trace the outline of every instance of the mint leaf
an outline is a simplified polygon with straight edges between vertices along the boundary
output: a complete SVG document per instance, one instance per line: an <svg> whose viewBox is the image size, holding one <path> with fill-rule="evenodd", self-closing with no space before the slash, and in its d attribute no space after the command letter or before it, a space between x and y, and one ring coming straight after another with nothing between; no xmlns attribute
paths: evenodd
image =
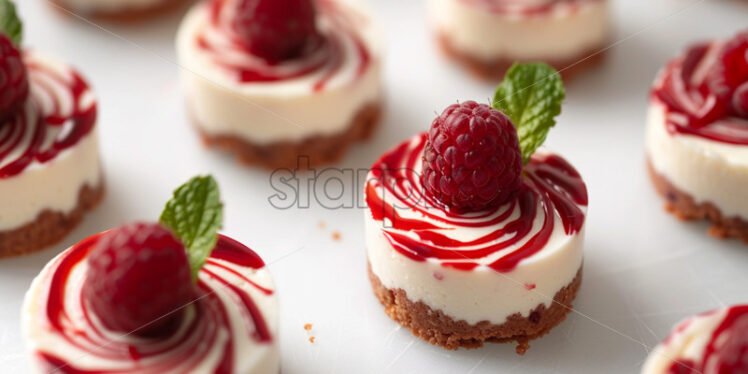
<svg viewBox="0 0 748 374"><path fill-rule="evenodd" d="M5 34L13 43L17 47L20 45L22 37L22 23L18 17L14 3L9 0L0 0L0 32Z"/></svg>
<svg viewBox="0 0 748 374"><path fill-rule="evenodd" d="M212 176L199 176L192 179L174 191L172 199L168 201L160 217L160 223L171 230L182 242L186 249L192 274L194 280L215 246L217 241L217 232L222 226L223 214L218 185Z"/></svg>
<svg viewBox="0 0 748 374"><path fill-rule="evenodd" d="M499 85L495 94L492 107L505 113L512 121L517 129L523 160L525 164L529 161L532 154L543 144L551 127L555 125L555 117L561 113L561 103L565 97L565 91L560 75L555 69L544 63L515 64L508 71L503 82Z"/></svg>

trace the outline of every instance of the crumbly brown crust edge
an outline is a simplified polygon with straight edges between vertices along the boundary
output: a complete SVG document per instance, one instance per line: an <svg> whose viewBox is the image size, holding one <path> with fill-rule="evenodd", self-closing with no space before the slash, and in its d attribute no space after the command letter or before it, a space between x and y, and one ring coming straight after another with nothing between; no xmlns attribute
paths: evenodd
<svg viewBox="0 0 748 374"><path fill-rule="evenodd" d="M698 203L691 195L677 188L664 176L658 173L654 168L648 157L646 162L649 175L654 185L656 190L665 200L664 209L679 219L686 221L707 219L711 225L708 231L709 235L714 237L723 239L732 238L738 238L748 245L748 221L738 217L727 217L716 206L711 203L707 202Z"/></svg>
<svg viewBox="0 0 748 374"><path fill-rule="evenodd" d="M401 289L389 289L383 286L379 278L373 273L369 263L368 272L374 294L384 307L386 314L403 326L409 328L415 336L419 337L433 345L437 345L449 350L455 350L459 348L481 348L484 342L500 343L517 342L516 353L522 355L530 348L529 341L543 336L564 320L567 314L572 311L572 303L580 287L582 278L581 266L572 282L557 292L550 307L541 304L531 311L528 317L524 317L519 313L509 316L506 322L498 325L485 321L472 325L463 320L456 321L441 310L435 310L420 301L414 302L408 298L405 291Z"/></svg>
<svg viewBox="0 0 748 374"><path fill-rule="evenodd" d="M149 7L141 8L124 9L120 11L109 12L103 11L98 11L83 13L81 15L103 21L127 23L135 23L165 14L174 11L183 6L187 6L191 2L183 0L164 0L164 1ZM78 10L66 4L64 0L53 0L51 3L53 7L61 13L69 16L74 14L78 14Z"/></svg>
<svg viewBox="0 0 748 374"><path fill-rule="evenodd" d="M44 249L59 242L71 232L81 221L85 213L96 207L103 198L105 191L105 184L102 177L97 187L92 187L87 184L80 188L77 206L70 213L48 210L42 211L33 222L12 230L0 231L0 258L4 258L30 254Z"/></svg>
<svg viewBox="0 0 748 374"><path fill-rule="evenodd" d="M451 43L448 37L443 33L437 33L437 41L443 53L463 66L477 77L486 80L502 80L507 70L516 62L536 62L534 61L520 61L508 58L499 58L488 61L480 59L458 50ZM544 61L557 70L561 72L562 77L566 80L570 79L591 68L602 63L606 54L603 50L593 49L578 55L571 59L561 60L546 60Z"/></svg>
<svg viewBox="0 0 748 374"><path fill-rule="evenodd" d="M202 130L201 126L196 126L205 146L224 149L235 156L240 163L248 165L259 165L270 169L283 168L294 168L298 166L298 156L304 156L309 158L310 166L315 166L333 163L341 159L353 143L368 139L379 121L381 114L381 104L369 104L361 108L351 121L350 125L343 131L334 135L314 136L297 142L287 141L277 142L265 145L254 144L246 140L233 135L217 135L209 134Z"/></svg>

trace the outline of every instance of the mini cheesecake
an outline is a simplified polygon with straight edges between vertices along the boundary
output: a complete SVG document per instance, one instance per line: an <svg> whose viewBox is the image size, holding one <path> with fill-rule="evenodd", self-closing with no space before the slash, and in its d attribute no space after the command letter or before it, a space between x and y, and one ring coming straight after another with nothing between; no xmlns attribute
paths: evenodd
<svg viewBox="0 0 748 374"><path fill-rule="evenodd" d="M604 48L610 33L609 4L606 0L429 0L431 19L439 42L446 53L478 75L487 78L500 78L513 62L545 61L558 69L566 77L599 61L602 56L599 52Z"/></svg>
<svg viewBox="0 0 748 374"><path fill-rule="evenodd" d="M381 100L380 75L380 54L376 29L370 16L357 6L337 0L302 1L314 13L306 15L314 30L306 43L278 58L255 45L265 42L272 46L287 45L289 30L262 30L281 25L301 23L297 20L279 20L263 14L249 15L241 0L214 0L200 2L185 17L177 35L177 51L191 116L206 145L224 149L232 153L243 163L257 164L272 168L296 166L299 155L309 157L312 165L334 162L340 158L351 144L368 137L379 117ZM273 8L273 0L262 0L257 8ZM271 18L275 23L266 26L255 19ZM269 34L278 38L272 44L261 38ZM292 17L279 10L273 17ZM298 7L299 0L282 0Z"/></svg>
<svg viewBox="0 0 748 374"><path fill-rule="evenodd" d="M426 341L449 349L481 347L484 342L517 342L517 354L525 354L531 340L541 337L565 319L580 287L582 278L584 233L588 201L587 188L580 174L560 155L540 147L560 110L565 94L559 73L546 64L535 63L513 66L497 90L493 106L467 101L451 105L435 118L427 132L415 136L386 153L374 163L367 177L364 193L368 208L365 213L365 236L369 277L375 294L390 317ZM542 95L544 100L518 102L513 90L523 83L535 90L528 95ZM527 76L544 77L536 82L526 82ZM535 113L531 123L522 113Z"/></svg>
<svg viewBox="0 0 748 374"><path fill-rule="evenodd" d="M200 271L198 283L199 292L193 302L184 308L184 317L174 333L165 340L151 340L112 332L102 325L83 298L83 286L87 280L88 256L106 232L88 238L71 247L51 261L36 278L26 296L23 308L23 326L28 347L33 357L33 368L35 373L47 373L59 368L63 372L130 373L159 373L167 371L201 373L279 374L279 362L277 302L271 277L260 257L247 247L225 236L220 236L217 244L206 264Z"/></svg>
<svg viewBox="0 0 748 374"><path fill-rule="evenodd" d="M23 104L0 124L0 230L0 257L19 255L39 250L60 241L80 222L84 214L97 205L103 194L103 181L99 155L97 127L97 102L91 89L83 78L74 69L52 58L33 51L23 53L23 63L28 76L29 94Z"/></svg>
<svg viewBox="0 0 748 374"><path fill-rule="evenodd" d="M744 32L731 40L720 40L694 45L683 54L669 62L656 79L650 98L648 119L646 127L646 147L649 171L657 191L666 199L666 209L682 219L707 219L711 221L710 234L719 237L736 237L748 242L748 56L748 32Z"/></svg>
<svg viewBox="0 0 748 374"><path fill-rule="evenodd" d="M572 166L560 156L546 151L538 152L526 166L519 195L506 204L477 213L457 213L443 208L421 192L423 188L417 176L422 172L421 156L427 137L421 133L382 156L373 166L367 180L365 194L368 205L365 220L369 275L375 293L384 306L387 314L425 340L449 349L480 347L484 341L495 342L515 341L519 343L518 352L525 353L529 340L542 336L564 319L581 284L585 217L587 208L587 191L582 178Z"/></svg>
<svg viewBox="0 0 748 374"><path fill-rule="evenodd" d="M748 309L748 305L736 305L701 314L687 319L676 326L668 337L651 352L642 369L641 374L676 374L681 373L720 374L739 374L748 373Z"/></svg>
<svg viewBox="0 0 748 374"><path fill-rule="evenodd" d="M164 210L158 223L135 222L89 237L70 247L48 263L34 280L25 297L22 312L22 326L27 347L32 357L32 369L37 373L61 372L70 373L174 373L279 374L280 358L278 339L278 307L272 279L262 259L244 244L216 232L222 224L222 205L215 180L208 176L194 178L176 190ZM195 214L193 206L201 206L200 214Z"/></svg>

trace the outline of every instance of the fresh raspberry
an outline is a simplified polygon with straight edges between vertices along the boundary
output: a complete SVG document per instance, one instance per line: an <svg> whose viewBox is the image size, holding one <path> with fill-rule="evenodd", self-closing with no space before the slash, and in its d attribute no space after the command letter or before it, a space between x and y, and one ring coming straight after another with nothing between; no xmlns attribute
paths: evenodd
<svg viewBox="0 0 748 374"><path fill-rule="evenodd" d="M449 106L432 122L423 156L423 173L421 177L425 191L447 206L460 210L469 211L479 210L504 203L516 193L521 183L522 158L516 129L507 116L487 105L470 101Z"/></svg>
<svg viewBox="0 0 748 374"><path fill-rule="evenodd" d="M0 120L6 120L22 107L23 104L28 96L29 88L26 69L19 51L13 44L10 39L3 34L0 34Z"/></svg>
<svg viewBox="0 0 748 374"><path fill-rule="evenodd" d="M109 330L149 337L168 335L181 319L181 308L194 299L195 290L185 249L182 243L165 228L156 223L134 223L116 229L104 235L88 258L88 273L83 289L84 296L93 312Z"/></svg>
<svg viewBox="0 0 748 374"><path fill-rule="evenodd" d="M245 46L254 55L260 57L270 63L277 63L289 59L300 57L313 50L320 44L321 38L316 26L316 12L313 0L240 0L233 24L234 29Z"/></svg>
<svg viewBox="0 0 748 374"><path fill-rule="evenodd" d="M718 354L717 373L748 374L748 316L744 316L734 323L729 336L723 347L719 350Z"/></svg>

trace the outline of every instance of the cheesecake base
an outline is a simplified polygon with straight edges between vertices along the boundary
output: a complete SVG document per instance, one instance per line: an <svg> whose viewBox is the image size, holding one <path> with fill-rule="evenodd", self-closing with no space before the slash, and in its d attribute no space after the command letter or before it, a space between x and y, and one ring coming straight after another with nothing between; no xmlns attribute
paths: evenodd
<svg viewBox="0 0 748 374"><path fill-rule="evenodd" d="M605 57L605 52L601 51L604 46L600 45L600 49L592 49L578 55L570 59L535 59L526 61L505 57L497 58L489 61L480 59L458 50L452 44L447 36L442 33L438 33L437 40L443 53L468 69L471 73L479 78L487 80L499 80L503 79L507 70L516 62L536 62L541 60L547 63L560 72L563 78L567 80L589 69L602 63Z"/></svg>
<svg viewBox="0 0 748 374"><path fill-rule="evenodd" d="M723 239L730 238L738 238L748 245L748 221L740 217L729 217L724 215L718 207L711 203L707 202L698 203L690 194L677 188L665 177L657 172L652 165L650 160L647 158L647 167L649 175L657 191L665 200L664 209L679 219L686 221L695 220L701 220L705 219L709 221L711 225L708 231L709 235L714 237Z"/></svg>
<svg viewBox="0 0 748 374"><path fill-rule="evenodd" d="M221 148L233 154L240 163L248 165L259 165L270 169L283 168L288 168L292 169L298 167L298 160L300 156L308 157L310 166L316 166L332 163L341 159L351 145L356 142L368 139L371 135L381 115L381 104L371 104L364 107L359 111L345 130L336 134L310 137L300 141L285 141L268 144L254 144L249 141L234 135L216 135L205 132L199 124L196 126L205 145L209 147Z"/></svg>
<svg viewBox="0 0 748 374"><path fill-rule="evenodd" d="M505 322L499 325L484 321L472 325L463 320L456 321L441 310L435 310L422 302L410 300L403 289L387 289L372 271L369 264L368 271L374 294L385 308L386 313L399 324L410 329L414 335L433 345L437 345L449 350L455 350L459 348L479 348L486 342L498 343L517 342L516 352L522 356L529 348L529 341L543 336L564 320L566 316L572 309L571 305L581 285L582 271L581 266L572 282L557 292L550 307L540 304L525 317L518 313L509 316Z"/></svg>
<svg viewBox="0 0 748 374"><path fill-rule="evenodd" d="M71 232L81 221L85 213L96 207L102 199L105 191L103 177L96 188L91 187L87 184L80 188L77 206L71 211L67 213L49 210L42 211L34 221L12 230L0 231L0 258L18 256L37 252L59 242Z"/></svg>

